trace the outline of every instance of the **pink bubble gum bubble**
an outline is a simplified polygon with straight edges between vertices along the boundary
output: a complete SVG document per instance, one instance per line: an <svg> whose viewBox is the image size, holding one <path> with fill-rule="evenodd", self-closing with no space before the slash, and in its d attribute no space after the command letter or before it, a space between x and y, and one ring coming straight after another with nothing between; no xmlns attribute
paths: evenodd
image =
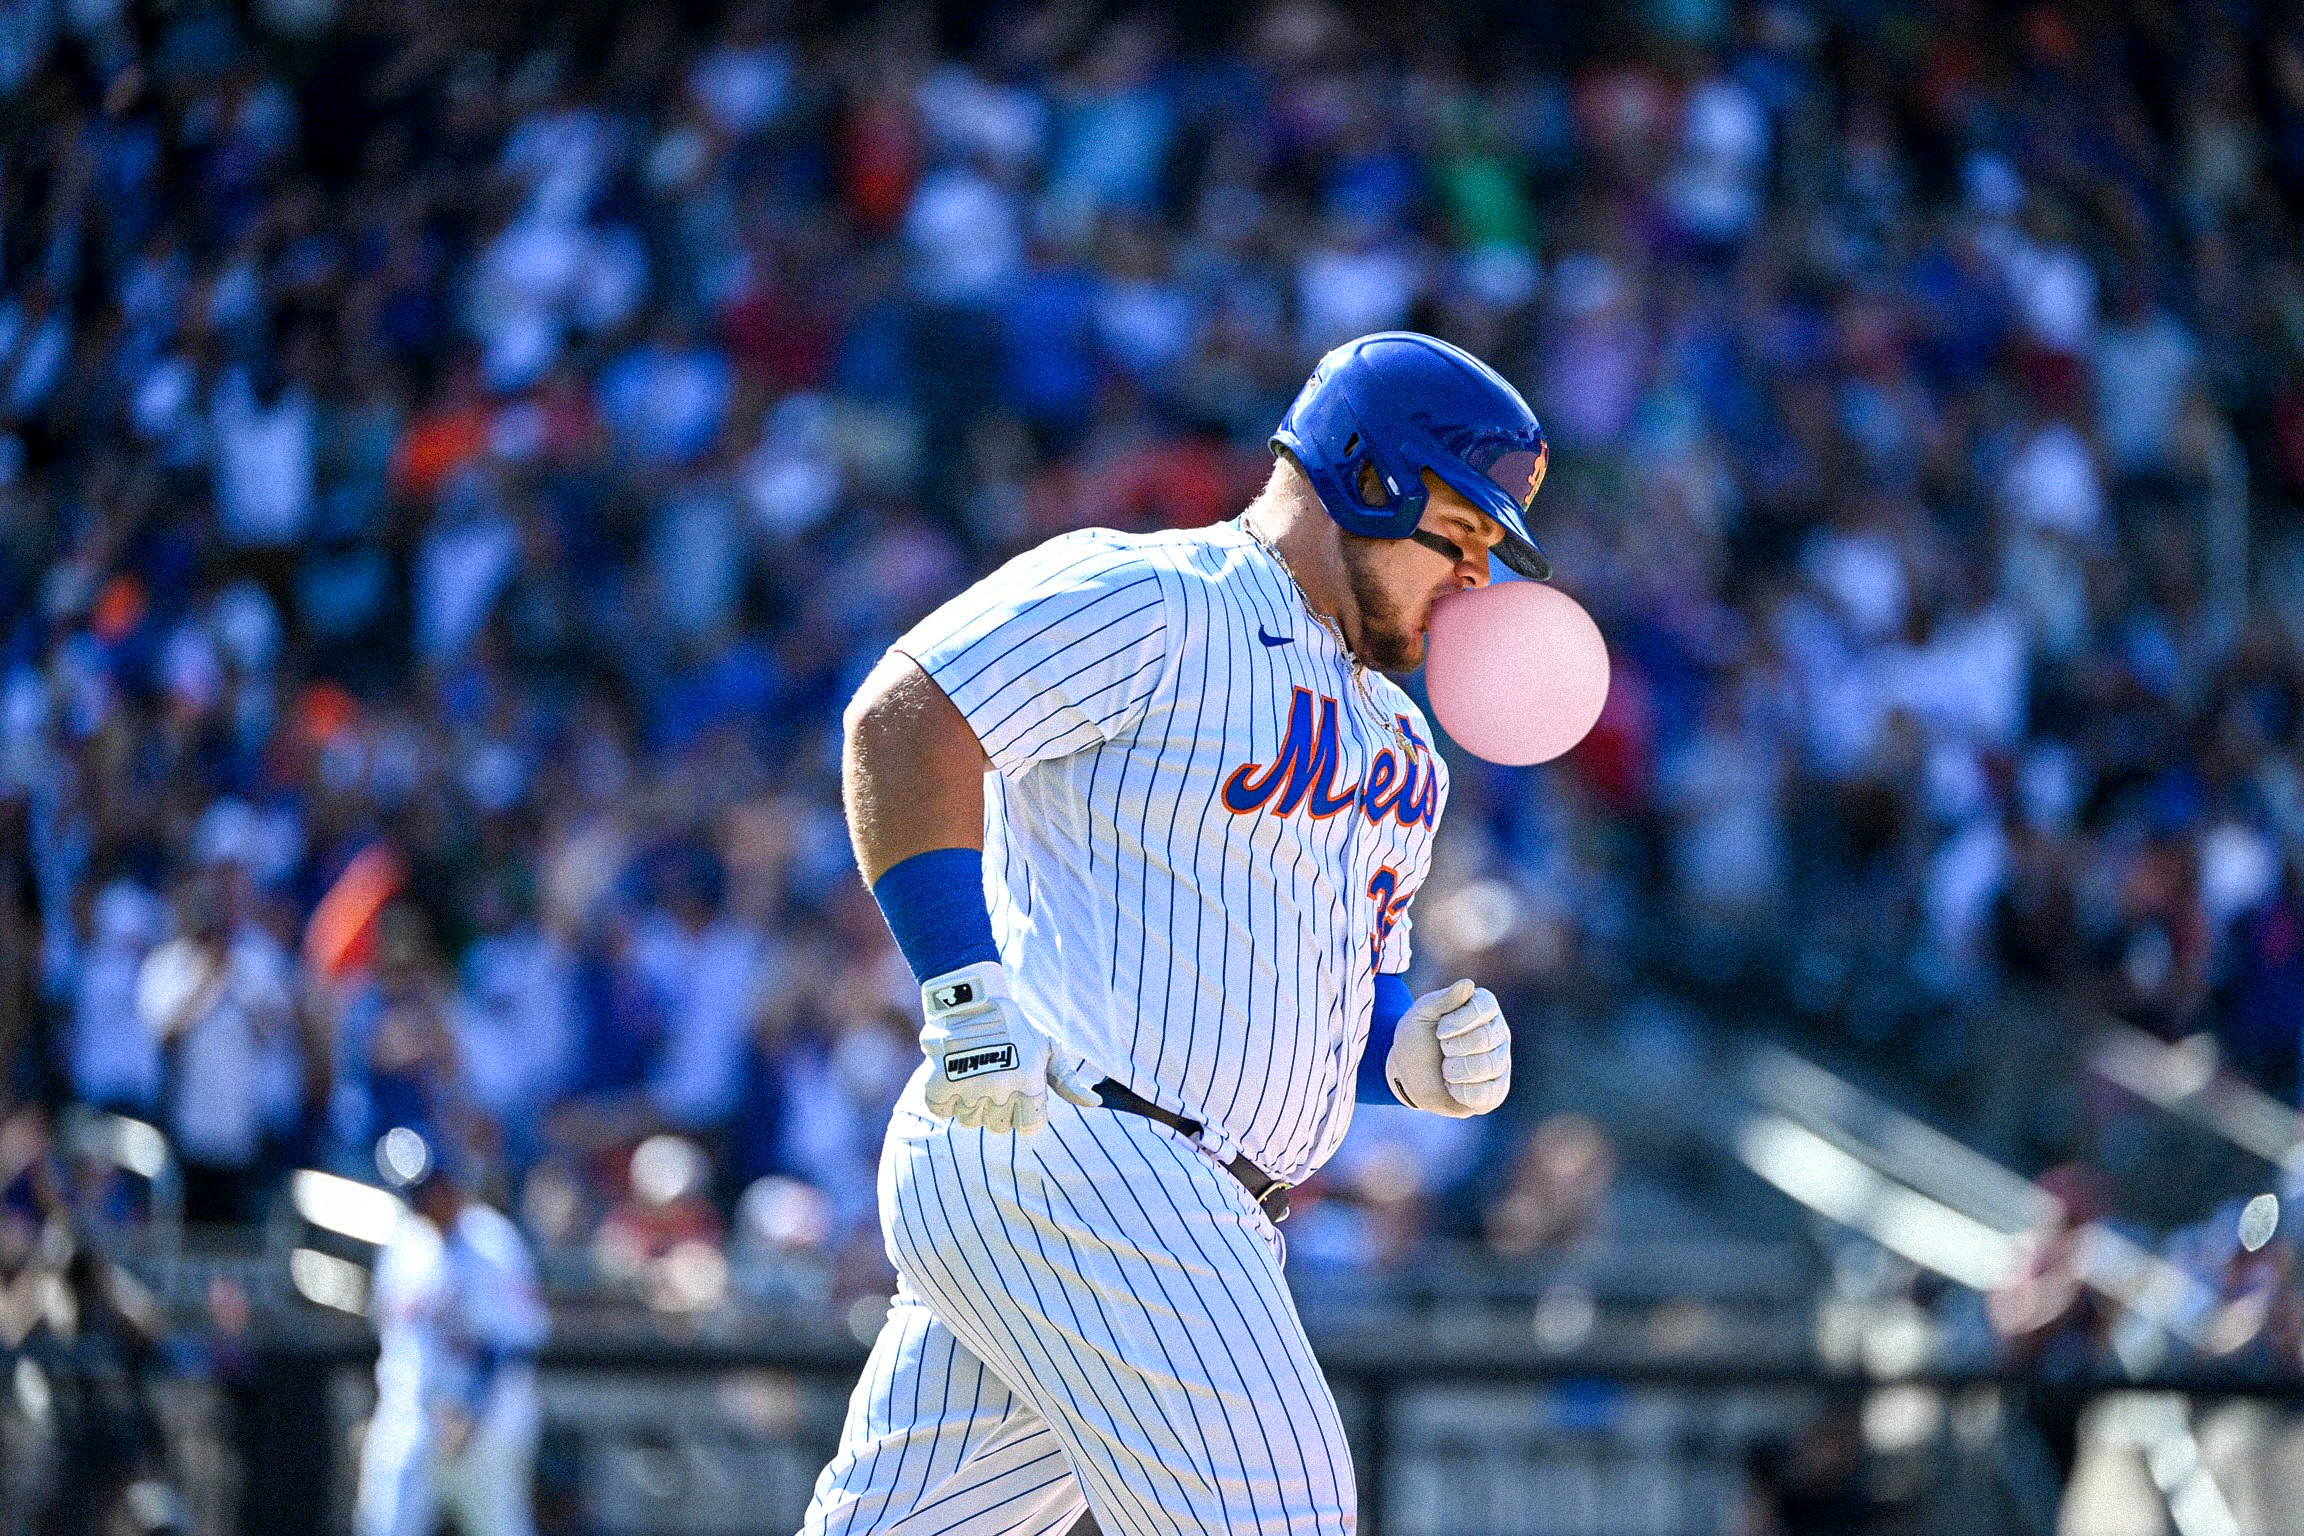
<svg viewBox="0 0 2304 1536"><path fill-rule="evenodd" d="M1598 626L1579 603L1554 587L1531 581L1509 581L1440 598L1431 612L1425 679L1434 716L1451 737L1474 755L1500 764L1523 765L1547 762L1574 747L1592 728L1608 696L1610 661Z"/></svg>

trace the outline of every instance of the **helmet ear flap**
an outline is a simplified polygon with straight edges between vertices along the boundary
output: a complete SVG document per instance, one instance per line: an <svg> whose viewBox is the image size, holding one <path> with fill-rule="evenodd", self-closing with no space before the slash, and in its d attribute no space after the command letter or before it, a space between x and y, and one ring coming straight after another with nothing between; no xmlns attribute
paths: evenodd
<svg viewBox="0 0 2304 1536"><path fill-rule="evenodd" d="M1372 457L1362 461L1355 479L1355 490L1363 505L1375 511L1388 508L1391 501L1391 494L1385 484L1383 475L1374 462Z"/></svg>

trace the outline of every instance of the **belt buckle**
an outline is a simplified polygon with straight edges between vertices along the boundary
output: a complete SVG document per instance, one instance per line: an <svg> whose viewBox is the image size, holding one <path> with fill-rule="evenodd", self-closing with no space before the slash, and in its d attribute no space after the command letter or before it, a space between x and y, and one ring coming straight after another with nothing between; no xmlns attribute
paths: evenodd
<svg viewBox="0 0 2304 1536"><path fill-rule="evenodd" d="M1285 1182L1275 1179L1256 1197L1256 1202L1270 1220L1276 1225L1286 1221L1291 1211L1289 1194L1293 1186Z"/></svg>

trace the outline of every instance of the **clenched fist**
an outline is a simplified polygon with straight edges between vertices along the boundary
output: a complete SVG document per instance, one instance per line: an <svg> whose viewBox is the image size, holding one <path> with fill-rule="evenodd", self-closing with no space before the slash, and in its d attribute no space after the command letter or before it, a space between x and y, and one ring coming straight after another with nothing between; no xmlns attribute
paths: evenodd
<svg viewBox="0 0 2304 1536"><path fill-rule="evenodd" d="M1386 1063L1386 1078L1397 1099L1411 1107L1458 1118L1492 1111L1502 1103L1509 1090L1511 1074L1510 1033L1494 994L1466 979L1419 998L1400 1019Z"/></svg>

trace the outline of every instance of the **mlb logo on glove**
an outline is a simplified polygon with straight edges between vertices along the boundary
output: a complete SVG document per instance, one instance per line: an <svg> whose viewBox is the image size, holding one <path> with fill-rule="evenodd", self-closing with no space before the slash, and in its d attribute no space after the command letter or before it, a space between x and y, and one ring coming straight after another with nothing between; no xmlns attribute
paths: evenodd
<svg viewBox="0 0 2304 1536"><path fill-rule="evenodd" d="M946 1011L962 1007L977 1001L977 987L971 981L934 988L929 998L930 1006L939 1011Z"/></svg>

